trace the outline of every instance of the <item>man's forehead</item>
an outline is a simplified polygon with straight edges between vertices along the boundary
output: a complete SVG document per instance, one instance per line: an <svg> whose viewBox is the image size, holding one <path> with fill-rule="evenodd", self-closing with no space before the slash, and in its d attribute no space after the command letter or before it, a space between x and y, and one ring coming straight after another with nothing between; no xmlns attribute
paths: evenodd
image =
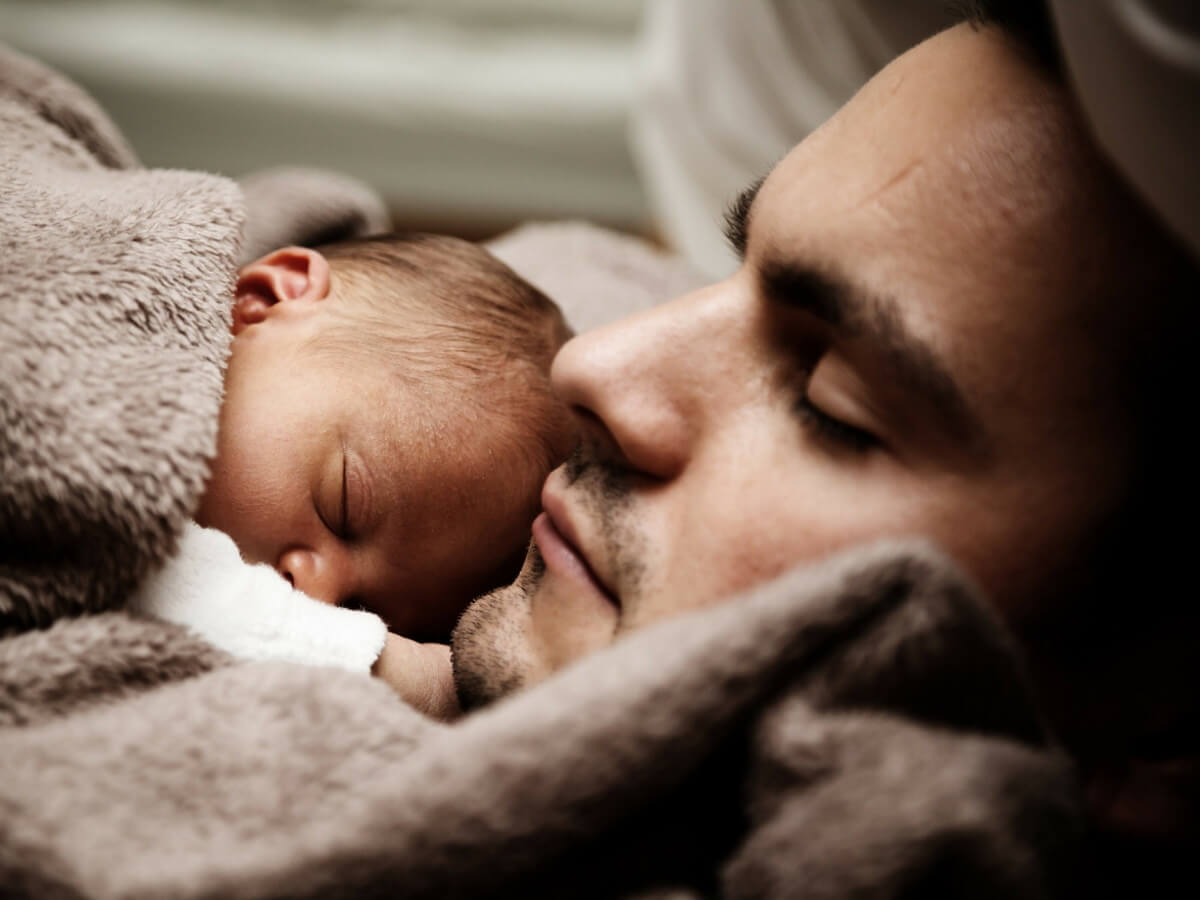
<svg viewBox="0 0 1200 900"><path fill-rule="evenodd" d="M867 206L917 198L896 189L920 185L923 199L937 205L943 196L976 190L981 198L985 190L1025 204L1052 182L1039 174L1071 162L1063 159L1062 107L1065 95L995 29L973 30L966 25L952 28L902 55L879 73L833 117L794 148L768 176L759 197L766 203L778 202L797 214L807 207L813 212L832 216Z"/></svg>
<svg viewBox="0 0 1200 900"><path fill-rule="evenodd" d="M1067 284L1079 270L1080 257L1108 225L1095 194L1104 192L1104 182L1086 173L1090 168L1064 94L1046 85L1030 64L998 36L969 32L932 39L883 72L831 121L795 148L769 174L749 206L747 218L750 257L761 252L834 268L873 290L916 300L904 310L916 325L931 295L986 317L999 315L1008 298L1050 292L1062 295L1078 294L1079 284ZM937 82L924 92L931 77L942 75L943 55L964 63L963 47L975 47L1001 78L1012 68L1023 74L1011 76L1001 91L972 75L952 90ZM955 92L967 96L939 106L938 101Z"/></svg>

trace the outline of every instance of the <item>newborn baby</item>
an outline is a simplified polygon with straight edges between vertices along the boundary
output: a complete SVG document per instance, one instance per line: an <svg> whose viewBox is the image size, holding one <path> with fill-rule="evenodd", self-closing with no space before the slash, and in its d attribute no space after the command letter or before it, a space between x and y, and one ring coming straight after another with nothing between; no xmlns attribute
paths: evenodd
<svg viewBox="0 0 1200 900"><path fill-rule="evenodd" d="M236 655L379 669L386 629L417 641L445 641L460 611L474 597L512 579L521 565L545 475L571 451L576 436L570 415L549 391L549 363L569 332L556 305L483 249L464 241L435 235L388 235L311 249L291 247L275 251L239 271L233 308L233 334L216 454L205 494L176 557L142 586L133 605L143 612L189 625ZM389 650L403 645L388 637Z"/></svg>

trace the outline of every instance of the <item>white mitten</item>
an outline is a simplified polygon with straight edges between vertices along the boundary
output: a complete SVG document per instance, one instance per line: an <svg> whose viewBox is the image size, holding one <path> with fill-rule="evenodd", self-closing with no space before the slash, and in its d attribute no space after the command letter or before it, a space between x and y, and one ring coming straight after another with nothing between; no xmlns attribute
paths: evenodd
<svg viewBox="0 0 1200 900"><path fill-rule="evenodd" d="M270 566L243 562L233 540L222 532L189 522L182 533L177 554L145 579L128 604L131 611L185 626L232 655L246 660L272 660L322 666L332 666L368 674L384 646L387 630L381 619L372 613L335 607L309 597L294 588Z"/></svg>

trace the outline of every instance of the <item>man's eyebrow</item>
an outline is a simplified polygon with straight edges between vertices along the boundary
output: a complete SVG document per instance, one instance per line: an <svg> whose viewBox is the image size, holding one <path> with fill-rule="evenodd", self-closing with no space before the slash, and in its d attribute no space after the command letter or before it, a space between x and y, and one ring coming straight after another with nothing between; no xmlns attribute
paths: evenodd
<svg viewBox="0 0 1200 900"><path fill-rule="evenodd" d="M767 176L761 176L740 192L725 210L723 218L724 232L727 241L740 258L744 257L747 245L750 212L756 197Z"/></svg>
<svg viewBox="0 0 1200 900"><path fill-rule="evenodd" d="M849 282L813 267L768 256L758 268L758 277L764 297L771 302L806 312L847 337L866 337L883 357L890 374L903 389L931 408L949 435L967 446L981 447L984 443L984 430L949 372L930 345L909 330L899 316L899 300L864 292Z"/></svg>

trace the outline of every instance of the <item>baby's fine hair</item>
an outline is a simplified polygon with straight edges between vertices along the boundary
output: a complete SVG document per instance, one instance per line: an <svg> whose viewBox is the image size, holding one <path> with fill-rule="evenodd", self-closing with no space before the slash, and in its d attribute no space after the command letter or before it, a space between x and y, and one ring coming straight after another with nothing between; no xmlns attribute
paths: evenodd
<svg viewBox="0 0 1200 900"><path fill-rule="evenodd" d="M393 233L339 242L315 248L327 259L338 298L334 326L319 336L316 349L356 365L383 365L386 374L427 397L431 414L442 404L496 424L498 417L509 417L513 446L540 466L557 462L553 436L565 410L551 395L548 374L553 355L571 334L556 304L484 248L463 239L427 233ZM540 440L530 446L530 432Z"/></svg>

